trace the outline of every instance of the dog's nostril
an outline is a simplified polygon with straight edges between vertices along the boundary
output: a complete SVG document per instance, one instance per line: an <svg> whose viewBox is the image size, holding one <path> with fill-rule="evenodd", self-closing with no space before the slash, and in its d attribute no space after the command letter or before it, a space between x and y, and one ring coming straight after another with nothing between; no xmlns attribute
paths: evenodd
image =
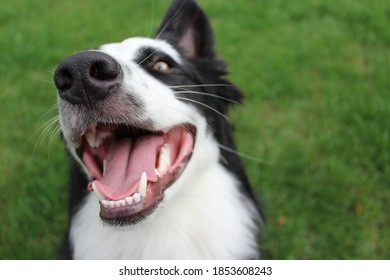
<svg viewBox="0 0 390 280"><path fill-rule="evenodd" d="M73 76L70 71L66 69L62 69L57 75L56 73L56 78L55 80L57 88L61 91L65 91L69 89L73 86L74 82L74 80Z"/></svg>
<svg viewBox="0 0 390 280"><path fill-rule="evenodd" d="M105 98L112 92L116 90L122 81L123 75L122 69L119 63L109 55L95 51L85 51L83 52L77 53L66 58L60 63L55 72L54 79L60 98L65 100L73 104L82 104L91 106L96 102Z"/></svg>
<svg viewBox="0 0 390 280"><path fill-rule="evenodd" d="M96 61L91 65L89 73L91 77L96 79L100 81L108 81L113 80L117 78L120 72L120 70L117 64L112 64L108 63L105 61Z"/></svg>

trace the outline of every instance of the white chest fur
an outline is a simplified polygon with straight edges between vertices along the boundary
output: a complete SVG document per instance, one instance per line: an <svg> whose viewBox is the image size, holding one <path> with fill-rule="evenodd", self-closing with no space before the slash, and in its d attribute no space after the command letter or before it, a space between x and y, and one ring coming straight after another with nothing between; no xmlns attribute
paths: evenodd
<svg viewBox="0 0 390 280"><path fill-rule="evenodd" d="M183 187L178 194L166 204L161 204L160 208L146 222L130 227L120 228L105 226L98 216L99 206L97 201L93 194L88 195L85 202L72 220L70 238L74 251L73 258L78 259L229 259L252 258L258 257L253 205L239 193L238 183L230 173L216 162L203 176L194 179L192 183Z"/></svg>

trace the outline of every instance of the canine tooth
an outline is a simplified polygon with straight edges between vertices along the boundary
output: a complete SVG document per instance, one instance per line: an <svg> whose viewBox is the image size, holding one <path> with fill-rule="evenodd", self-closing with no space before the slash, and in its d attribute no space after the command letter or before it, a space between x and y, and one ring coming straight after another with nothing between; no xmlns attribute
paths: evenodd
<svg viewBox="0 0 390 280"><path fill-rule="evenodd" d="M105 131L107 132L102 132L99 137L100 138L104 139L103 140L111 136L113 134L111 132Z"/></svg>
<svg viewBox="0 0 390 280"><path fill-rule="evenodd" d="M101 132L96 140L95 138L95 147L100 147L100 146L106 138L107 138L111 136L111 133L109 132L102 132L102 134Z"/></svg>
<svg viewBox="0 0 390 280"><path fill-rule="evenodd" d="M95 141L96 141L95 137L95 133L89 132L85 134L86 139L90 147L94 148L95 146Z"/></svg>
<svg viewBox="0 0 390 280"><path fill-rule="evenodd" d="M138 193L134 193L132 197L134 202L136 203L140 201L141 199L141 195Z"/></svg>
<svg viewBox="0 0 390 280"><path fill-rule="evenodd" d="M143 172L141 176L138 188L138 192L142 197L146 197L147 183L147 176L146 172Z"/></svg>
<svg viewBox="0 0 390 280"><path fill-rule="evenodd" d="M125 200L123 199L121 200L119 200L120 206L125 206L126 204Z"/></svg>
<svg viewBox="0 0 390 280"><path fill-rule="evenodd" d="M102 203L104 208L109 208L109 204L107 200L102 200L101 203Z"/></svg>
<svg viewBox="0 0 390 280"><path fill-rule="evenodd" d="M125 200L126 204L130 205L133 204L133 198L129 196L130 197L126 197Z"/></svg>
<svg viewBox="0 0 390 280"><path fill-rule="evenodd" d="M160 151L157 170L158 170L160 174L164 174L167 170L171 164L170 157L170 149L168 145L164 145L161 149Z"/></svg>
<svg viewBox="0 0 390 280"><path fill-rule="evenodd" d="M101 145L103 141L102 138L97 138L95 141L95 147L97 148L101 146L99 145Z"/></svg>
<svg viewBox="0 0 390 280"><path fill-rule="evenodd" d="M106 159L104 160L103 161L103 176L105 176L106 167L107 163Z"/></svg>
<svg viewBox="0 0 390 280"><path fill-rule="evenodd" d="M109 208L115 208L115 202L113 201L109 201L108 204Z"/></svg>
<svg viewBox="0 0 390 280"><path fill-rule="evenodd" d="M92 182L92 188L94 192L98 198L100 202L101 201L104 200L106 198L100 191L96 186L94 182Z"/></svg>

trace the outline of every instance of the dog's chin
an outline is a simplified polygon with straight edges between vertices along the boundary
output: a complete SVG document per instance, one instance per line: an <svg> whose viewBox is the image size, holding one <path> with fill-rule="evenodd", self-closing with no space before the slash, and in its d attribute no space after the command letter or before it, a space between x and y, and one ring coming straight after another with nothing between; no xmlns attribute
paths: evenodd
<svg viewBox="0 0 390 280"><path fill-rule="evenodd" d="M143 221L156 210L164 198L164 191L175 183L185 169L191 158L194 149L196 130L193 125L181 124L164 131L154 131L116 124L105 124L97 123L88 128L81 136L81 145L76 151L89 173L91 180L86 188L95 193L100 204L100 218L109 225L119 226L132 225Z"/></svg>

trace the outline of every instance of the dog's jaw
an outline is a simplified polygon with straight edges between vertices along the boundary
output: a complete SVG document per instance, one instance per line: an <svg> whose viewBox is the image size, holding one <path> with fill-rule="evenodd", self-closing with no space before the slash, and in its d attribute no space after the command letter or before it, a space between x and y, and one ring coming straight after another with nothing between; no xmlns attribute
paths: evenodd
<svg viewBox="0 0 390 280"><path fill-rule="evenodd" d="M188 162L191 158L194 144L195 128L187 125L179 125L166 132L153 133L126 127L120 127L104 126L99 128L93 127L93 133L90 129L83 137L83 143L78 153L94 179L89 184L88 189L95 192L101 205L100 216L107 223L116 225L137 223L152 213L163 199L165 189L170 187L185 169Z"/></svg>
<svg viewBox="0 0 390 280"><path fill-rule="evenodd" d="M245 198L239 189L239 182L219 164L219 153L217 143L210 133L203 135L199 133L194 149L195 151L185 170L172 187L168 188L165 192L164 199L153 213L141 222L130 227L115 228L103 226L96 217L99 207L92 192L86 197L77 214L73 217L70 238L74 248L73 255L75 259L217 259L255 259L259 257L255 238L252 234L255 230L256 210L250 202L242 204ZM207 131L204 128L198 127L199 131Z"/></svg>

